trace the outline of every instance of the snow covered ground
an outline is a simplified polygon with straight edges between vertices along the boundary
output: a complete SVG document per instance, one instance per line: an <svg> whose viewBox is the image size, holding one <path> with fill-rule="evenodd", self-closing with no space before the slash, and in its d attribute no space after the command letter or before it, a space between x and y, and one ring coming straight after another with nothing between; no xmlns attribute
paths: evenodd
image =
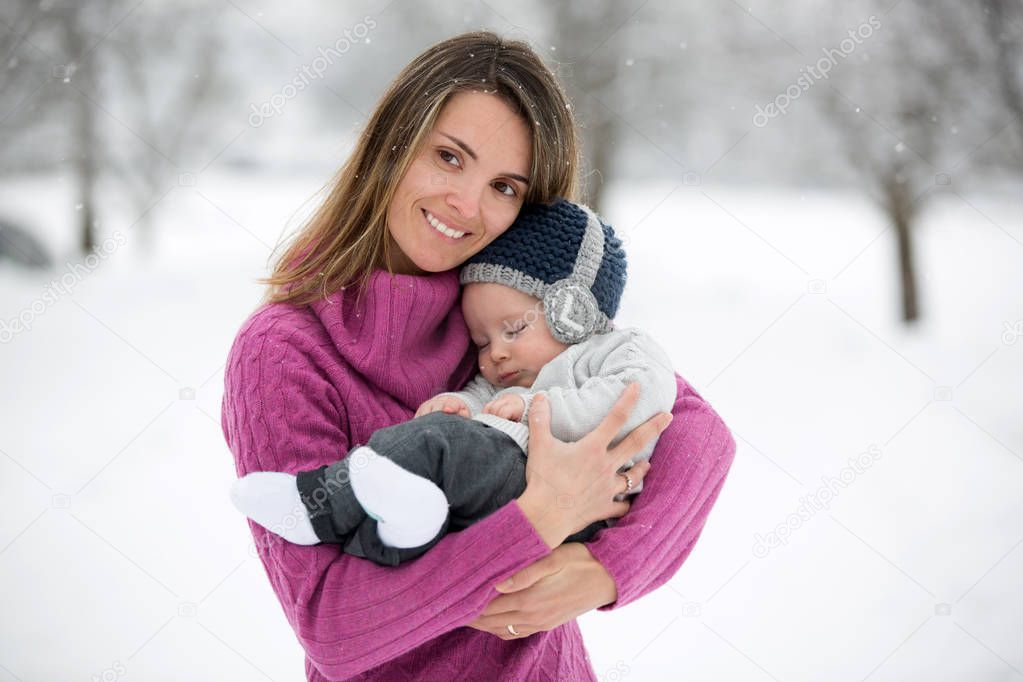
<svg viewBox="0 0 1023 682"><path fill-rule="evenodd" d="M1023 399L1023 207L998 194L961 196L939 187L917 233L923 323L909 331L898 322L894 236L871 206L853 193L643 183L613 188L606 215L627 238L631 277L618 321L648 328L671 353L677 368L725 418L739 445L732 471L695 552L668 585L618 613L587 613L580 622L601 680L1010 680L1023 678ZM173 187L153 211L158 233L148 256L128 208L101 223L101 238L110 238L102 262L37 275L0 265L0 443L0 667L2 680L128 679L302 680L302 654L265 577L243 521L225 495L235 470L218 425L224 360L238 327L257 302L271 247L324 178L208 175L195 186ZM70 253L74 207L67 181L51 177L6 181L0 188L2 213L31 226L59 255ZM11 331L17 317L32 329Z"/></svg>

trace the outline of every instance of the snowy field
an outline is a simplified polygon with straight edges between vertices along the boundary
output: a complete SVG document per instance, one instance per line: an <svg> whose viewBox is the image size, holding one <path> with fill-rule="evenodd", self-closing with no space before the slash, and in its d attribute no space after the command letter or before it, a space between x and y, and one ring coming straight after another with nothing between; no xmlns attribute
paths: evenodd
<svg viewBox="0 0 1023 682"><path fill-rule="evenodd" d="M739 443L734 466L697 548L669 585L617 613L589 613L580 619L594 666L601 680L1023 680L1023 461L1023 207L1004 193L957 195L938 188L916 235L923 323L909 331L898 320L894 234L858 194L645 183L613 188L606 215L627 238L631 277L618 323L646 327L670 351L678 369L723 416ZM235 470L219 426L224 360L237 329L256 304L270 248L323 178L209 175L193 186L173 187L152 212L158 231L147 254L129 208L99 227L110 248L96 268L68 268L74 207L69 184L54 176L0 184L1 212L38 232L59 256L57 270L42 275L0 265L0 323L22 317L32 328L0 337L0 493L4 502L0 523L0 680L303 680L303 656L252 549L249 531L226 497ZM49 282L65 277L72 291L48 297Z"/></svg>

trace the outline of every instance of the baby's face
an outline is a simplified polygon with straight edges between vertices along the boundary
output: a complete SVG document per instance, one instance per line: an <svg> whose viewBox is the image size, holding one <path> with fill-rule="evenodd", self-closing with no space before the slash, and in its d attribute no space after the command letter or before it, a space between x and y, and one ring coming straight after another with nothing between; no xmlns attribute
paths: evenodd
<svg viewBox="0 0 1023 682"><path fill-rule="evenodd" d="M464 286L462 292L462 310L474 344L480 348L479 361L480 371L488 381L500 388L515 386L528 387L532 385L542 367L570 346L553 339L546 324L541 303L538 299L510 287L494 283L471 283Z"/></svg>

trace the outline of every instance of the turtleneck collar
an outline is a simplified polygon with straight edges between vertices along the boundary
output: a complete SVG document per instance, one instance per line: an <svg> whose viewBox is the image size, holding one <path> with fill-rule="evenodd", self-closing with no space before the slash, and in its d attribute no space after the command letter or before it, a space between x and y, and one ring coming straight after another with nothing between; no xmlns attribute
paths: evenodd
<svg viewBox="0 0 1023 682"><path fill-rule="evenodd" d="M342 357L371 383L391 395L411 410L415 410L422 402L438 393L460 387L475 368L475 358L467 359L470 340L460 307L460 288L457 269L421 276L398 274L392 275L385 270L377 269L370 276L362 302L356 307L357 292L354 287L337 291L311 305Z"/></svg>

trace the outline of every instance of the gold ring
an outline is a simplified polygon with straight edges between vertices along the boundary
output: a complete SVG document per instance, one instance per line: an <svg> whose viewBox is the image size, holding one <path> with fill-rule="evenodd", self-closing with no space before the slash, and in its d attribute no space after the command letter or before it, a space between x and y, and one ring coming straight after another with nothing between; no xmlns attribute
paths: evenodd
<svg viewBox="0 0 1023 682"><path fill-rule="evenodd" d="M627 473L623 472L618 472L621 476L625 477L627 486L625 492L627 493L631 491L634 486L633 482L631 478Z"/></svg>
<svg viewBox="0 0 1023 682"><path fill-rule="evenodd" d="M514 636L518 636L521 634L517 632L512 624L508 624L507 628L510 634Z"/></svg>

